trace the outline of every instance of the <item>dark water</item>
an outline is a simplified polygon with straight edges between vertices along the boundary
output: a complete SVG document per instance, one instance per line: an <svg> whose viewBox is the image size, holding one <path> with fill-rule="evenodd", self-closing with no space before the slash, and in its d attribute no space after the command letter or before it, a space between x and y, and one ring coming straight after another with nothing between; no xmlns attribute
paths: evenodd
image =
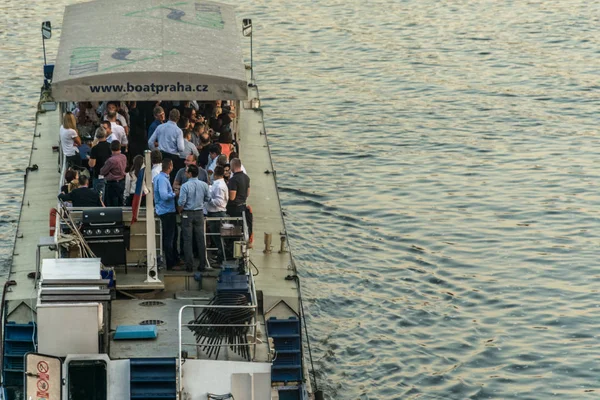
<svg viewBox="0 0 600 400"><path fill-rule="evenodd" d="M579 399L599 397L600 318L598 261L600 197L597 193L600 119L600 2L576 0L546 1L327 0L311 1L242 1L237 14L255 19L255 63L293 249L301 272L319 383L332 399ZM35 98L41 75L40 21L50 19L59 27L64 0L51 3L5 0L0 6L0 104L0 145L5 149L1 172L0 225L2 260L8 262L22 187L22 175L34 128ZM52 58L59 40L49 43Z"/></svg>

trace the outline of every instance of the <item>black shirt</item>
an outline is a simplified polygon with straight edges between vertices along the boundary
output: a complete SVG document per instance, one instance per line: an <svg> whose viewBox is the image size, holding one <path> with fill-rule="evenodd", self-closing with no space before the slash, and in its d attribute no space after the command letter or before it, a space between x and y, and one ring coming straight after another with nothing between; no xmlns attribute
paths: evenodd
<svg viewBox="0 0 600 400"><path fill-rule="evenodd" d="M207 165L209 155L209 151L210 145L206 145L206 146L202 148L199 152L199 155L197 159L197 162L199 166L205 169Z"/></svg>
<svg viewBox="0 0 600 400"><path fill-rule="evenodd" d="M73 190L69 193L65 194L61 193L58 198L64 201L69 201L73 203L73 207L103 207L98 193L96 190L86 187L82 187Z"/></svg>
<svg viewBox="0 0 600 400"><path fill-rule="evenodd" d="M229 190L236 191L236 195L235 200L227 202L229 207L234 206L240 206L245 204L248 196L248 190L250 187L250 178L244 173L241 171L236 173L229 179L228 186Z"/></svg>
<svg viewBox="0 0 600 400"><path fill-rule="evenodd" d="M94 177L98 177L100 174L100 170L104 165L106 161L111 157L112 153L110 147L110 143L105 141L101 141L96 146L92 147L90 154L90 159L95 159L96 163L94 167Z"/></svg>

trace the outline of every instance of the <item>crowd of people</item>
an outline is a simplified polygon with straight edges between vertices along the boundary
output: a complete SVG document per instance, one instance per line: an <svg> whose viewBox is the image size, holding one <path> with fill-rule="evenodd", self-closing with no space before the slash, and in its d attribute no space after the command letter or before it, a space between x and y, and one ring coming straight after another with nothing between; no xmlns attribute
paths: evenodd
<svg viewBox="0 0 600 400"><path fill-rule="evenodd" d="M61 148L68 165L59 197L62 201L69 202L75 207L119 207L132 205L138 182L145 170L143 152L151 150L151 166L155 211L162 224L162 248L166 269L207 270L211 265L220 265L226 257L219 235L221 224L219 220L209 221L208 228L211 233L212 248L219 249L211 260L206 259L205 217L245 217L251 235L252 229L251 212L246 202L250 192L250 180L239 158L234 132L235 108L225 102L109 102L98 104L81 101L73 111L65 113L60 131Z"/></svg>

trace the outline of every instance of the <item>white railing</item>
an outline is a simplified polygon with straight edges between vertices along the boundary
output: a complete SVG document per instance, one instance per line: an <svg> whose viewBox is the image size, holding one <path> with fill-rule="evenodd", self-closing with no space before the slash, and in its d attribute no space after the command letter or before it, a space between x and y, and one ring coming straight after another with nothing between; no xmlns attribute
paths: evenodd
<svg viewBox="0 0 600 400"><path fill-rule="evenodd" d="M204 347L223 347L252 346L251 361L254 361L256 356L257 334L257 329L259 324L257 302L256 290L252 273L248 273L250 289L250 305L184 305L179 309L178 318L178 369L177 392L181 400L183 387L182 383L183 373L182 375L183 357L183 346ZM183 343L183 328L191 328L193 327L242 327L251 328L251 334L252 340L245 343L229 343L213 344ZM249 324L204 324L182 323L183 313L185 309L198 309L250 309L254 310L253 322Z"/></svg>

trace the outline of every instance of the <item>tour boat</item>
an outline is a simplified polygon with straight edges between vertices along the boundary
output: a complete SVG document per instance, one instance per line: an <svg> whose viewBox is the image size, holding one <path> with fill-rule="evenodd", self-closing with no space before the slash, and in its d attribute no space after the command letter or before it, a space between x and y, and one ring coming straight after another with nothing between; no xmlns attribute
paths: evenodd
<svg viewBox="0 0 600 400"><path fill-rule="evenodd" d="M29 164L24 177L24 190L9 277L3 287L0 321L3 329L1 341L2 379L0 398L57 400L162 399L196 400L219 399L323 399L309 375L310 346L304 319L300 283L290 250L253 65L244 62L241 40L252 40L252 20L236 21L233 6L212 2L149 0L98 0L66 6L56 62L44 65L44 84L39 102ZM153 207L151 170L145 167L146 207L74 208L57 200L67 167L58 137L63 115L78 102L172 102L195 101L199 104L226 100L234 116L232 127L242 163L251 179L251 192L248 202L252 209L255 242L251 245L246 217L220 217L221 229L206 236L215 235L227 251L224 263L204 272L172 271L162 267L161 225ZM42 23L43 41L51 39L51 23ZM150 166L149 151L145 151L145 166Z"/></svg>

